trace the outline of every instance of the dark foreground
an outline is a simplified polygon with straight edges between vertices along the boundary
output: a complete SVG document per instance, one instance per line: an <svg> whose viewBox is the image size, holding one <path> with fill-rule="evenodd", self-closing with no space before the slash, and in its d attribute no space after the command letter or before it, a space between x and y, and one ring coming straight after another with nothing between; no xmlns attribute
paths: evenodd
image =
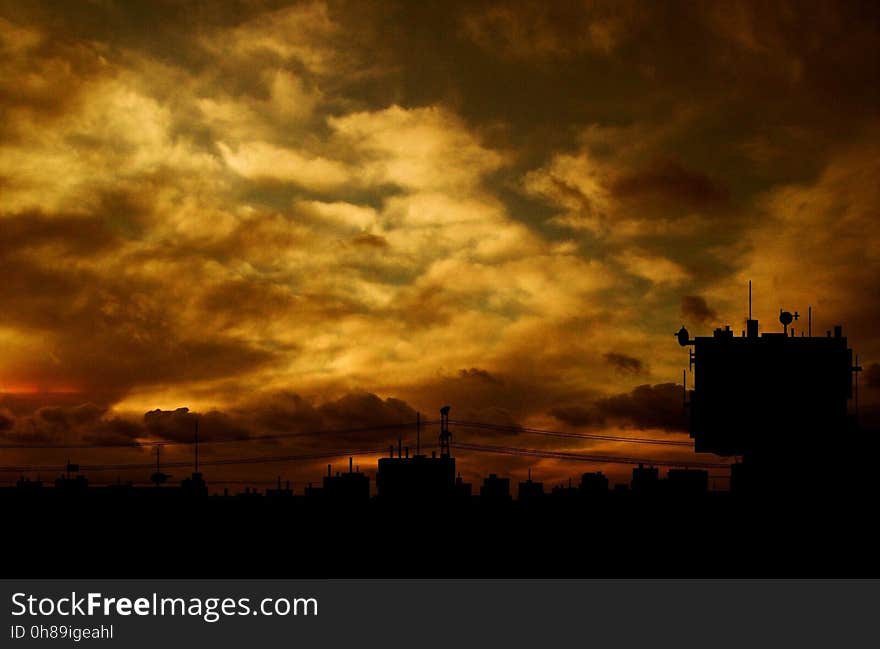
<svg viewBox="0 0 880 649"><path fill-rule="evenodd" d="M678 499L611 495L596 502L564 501L481 503L476 498L464 503L366 503L359 505L327 504L317 507L298 500L203 498L175 502L79 499L74 496L8 501L3 506L5 577L161 578L540 577L880 577L875 541L874 499L769 497L735 498L727 493L711 493L696 497Z"/></svg>

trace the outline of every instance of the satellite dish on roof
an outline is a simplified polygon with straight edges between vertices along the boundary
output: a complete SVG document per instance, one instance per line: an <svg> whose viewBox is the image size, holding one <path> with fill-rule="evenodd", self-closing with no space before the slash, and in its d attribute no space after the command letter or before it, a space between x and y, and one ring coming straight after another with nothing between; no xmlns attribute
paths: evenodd
<svg viewBox="0 0 880 649"><path fill-rule="evenodd" d="M787 330L789 325L794 321L799 320L799 314L796 310L793 315L791 312L781 310L779 318L784 327L784 331L787 335Z"/></svg>
<svg viewBox="0 0 880 649"><path fill-rule="evenodd" d="M675 334L677 338L680 345L683 347L693 343L692 342L689 337L689 333L687 329L682 325L681 329Z"/></svg>

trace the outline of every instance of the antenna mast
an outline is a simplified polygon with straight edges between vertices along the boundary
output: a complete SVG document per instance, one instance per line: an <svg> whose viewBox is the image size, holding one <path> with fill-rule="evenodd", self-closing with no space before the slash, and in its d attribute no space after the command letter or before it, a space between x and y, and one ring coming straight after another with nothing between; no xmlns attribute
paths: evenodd
<svg viewBox="0 0 880 649"><path fill-rule="evenodd" d="M450 446L451 434L448 428L448 415L451 407L447 405L440 409L441 419L441 429L439 437L440 445L441 457L450 457Z"/></svg>
<svg viewBox="0 0 880 649"><path fill-rule="evenodd" d="M195 433L194 438L195 444L194 467L194 473L199 473L199 418L200 417L196 416L195 423Z"/></svg>

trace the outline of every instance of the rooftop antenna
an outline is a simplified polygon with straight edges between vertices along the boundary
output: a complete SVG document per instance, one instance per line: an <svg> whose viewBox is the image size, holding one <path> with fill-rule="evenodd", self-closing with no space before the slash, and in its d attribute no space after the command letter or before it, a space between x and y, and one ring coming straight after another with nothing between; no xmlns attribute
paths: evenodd
<svg viewBox="0 0 880 649"><path fill-rule="evenodd" d="M416 455L420 455L420 437L421 427L420 414L421 413L417 412L417 419L416 426L417 438Z"/></svg>
<svg viewBox="0 0 880 649"><path fill-rule="evenodd" d="M812 335L812 306L808 306L808 336L811 337Z"/></svg>
<svg viewBox="0 0 880 649"><path fill-rule="evenodd" d="M151 481L154 482L157 488L162 484L168 480L169 475L165 474L161 472L160 463L160 454L161 444L156 444L156 469L155 473L151 477Z"/></svg>
<svg viewBox="0 0 880 649"><path fill-rule="evenodd" d="M199 473L199 418L197 414L195 421L195 427L194 440L195 444L194 465L194 473Z"/></svg>
<svg viewBox="0 0 880 649"><path fill-rule="evenodd" d="M759 334L758 327L758 320L753 319L752 300L752 280L749 280L749 315L746 324L746 336L749 338L757 338Z"/></svg>
<svg viewBox="0 0 880 649"><path fill-rule="evenodd" d="M451 434L448 429L449 413L451 407L448 405L440 409L441 419L441 429L439 437L441 454L441 457L450 457L450 444Z"/></svg>

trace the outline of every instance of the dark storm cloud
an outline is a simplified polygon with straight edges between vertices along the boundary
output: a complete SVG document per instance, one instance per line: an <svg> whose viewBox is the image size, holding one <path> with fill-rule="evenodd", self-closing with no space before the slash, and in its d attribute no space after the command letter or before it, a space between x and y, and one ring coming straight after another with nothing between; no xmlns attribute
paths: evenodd
<svg viewBox="0 0 880 649"><path fill-rule="evenodd" d="M126 444L131 443L144 436L144 428L143 423L132 418L119 416L105 418L81 431L81 438L84 444Z"/></svg>
<svg viewBox="0 0 880 649"><path fill-rule="evenodd" d="M365 246L379 249L383 249L389 246L387 239L381 236L365 233L363 233L351 239L352 243L359 246Z"/></svg>
<svg viewBox="0 0 880 649"><path fill-rule="evenodd" d="M198 418L196 414L190 412L188 408L182 407L172 411L155 410L145 413L144 418L146 429L149 433L162 439L183 440L189 441L194 439Z"/></svg>
<svg viewBox="0 0 880 649"><path fill-rule="evenodd" d="M681 297L681 314L684 319L692 319L701 324L711 321L717 318L717 313L709 307L706 301L703 297L694 295L687 295Z"/></svg>
<svg viewBox="0 0 880 649"><path fill-rule="evenodd" d="M298 438L293 442L299 446L326 445L331 446L353 442L386 441L390 434L379 430L359 432L343 432L353 428L377 428L415 423L416 411L403 400L392 398L383 399L374 394L366 392L354 392L320 403L291 391L273 391L258 396L224 412L208 413L209 417L188 412L184 408L171 412L158 412L158 421L167 422L167 427L181 436L192 435L194 417L198 416L207 425L223 431L226 437L236 430L243 436L285 433L298 434L324 431L325 434L313 437Z"/></svg>
<svg viewBox="0 0 880 649"><path fill-rule="evenodd" d="M372 393L353 393L323 404L316 409L321 418L323 425L333 428L350 427L353 421L359 426L378 426L403 423L411 423L415 421L415 410L404 401L394 398L383 399Z"/></svg>
<svg viewBox="0 0 880 649"><path fill-rule="evenodd" d="M468 34L484 48L499 56L514 59L535 59L564 60L586 52L608 55L633 36L633 24L636 18L635 7L631 2L608 2L602 1L584 2L564 0L552 3L526 1L517 3L472 3L475 10L464 18L464 26Z"/></svg>
<svg viewBox="0 0 880 649"><path fill-rule="evenodd" d="M726 202L729 192L716 181L702 173L688 170L675 161L667 160L656 160L648 167L619 176L611 185L612 194L619 198L635 198L639 199L668 200L672 202L698 207L712 206Z"/></svg>
<svg viewBox="0 0 880 649"><path fill-rule="evenodd" d="M76 405L60 405L40 407L31 412L21 412L14 414L10 411L0 412L0 418L6 425L0 425L0 434L9 442L20 445L61 444L109 444L128 443L144 434L143 426L133 419L114 415L108 411L107 407L89 403L80 403Z"/></svg>
<svg viewBox="0 0 880 649"><path fill-rule="evenodd" d="M278 316L297 310L299 317L303 317L304 300L298 299L288 290L274 282L253 278L234 278L204 289L199 299L201 305L212 317L230 325L246 320L263 318L269 313Z"/></svg>
<svg viewBox="0 0 880 649"><path fill-rule="evenodd" d="M93 217L72 215L49 215L36 210L7 215L2 215L2 229L0 229L0 258L12 256L18 253L51 246L51 253L57 255L61 254L90 255L119 244L119 240L112 230L102 221Z"/></svg>
<svg viewBox="0 0 880 649"><path fill-rule="evenodd" d="M46 293L23 300L18 292L16 321L37 330L54 327L60 317L65 323L64 330L53 332L49 340L53 355L45 359L33 358L20 360L19 376L38 383L67 381L74 387L84 390L117 390L123 393L132 386L234 375L270 362L274 356L273 351L256 348L246 342L218 336L206 341L182 336L169 323L175 316L175 305L165 303L160 294L152 293L158 299L154 301L142 293L130 293L132 286L106 286L103 292L82 292L79 300L72 303L66 301L88 282L88 274L80 278L82 282L34 271L30 276ZM59 301L69 308L63 311L58 308ZM100 282L96 282L88 287L93 290Z"/></svg>
<svg viewBox="0 0 880 649"><path fill-rule="evenodd" d="M672 432L683 432L688 430L686 413L682 403L682 386L672 383L652 385L647 384L638 386L630 392L599 399L590 404L584 405L561 406L551 409L549 413L558 420L573 426L598 427L609 424L615 424L644 429L660 429Z"/></svg>
<svg viewBox="0 0 880 649"><path fill-rule="evenodd" d="M0 103L6 118L0 121L0 141L20 141L29 136L28 128L38 128L60 117L78 105L87 91L90 83L108 72L108 66L102 55L106 53L106 48L96 42L83 42L68 34L59 35L55 38L43 38L40 30L34 30L26 23L20 25L4 20L3 14L11 8L5 3L0 9L0 54L4 61L4 73L0 79ZM26 47L28 54L26 59L17 55ZM18 121L17 116L28 116L27 122ZM12 6L13 14L21 5Z"/></svg>
<svg viewBox="0 0 880 649"><path fill-rule="evenodd" d="M197 427L200 440L206 442L217 439L245 441L255 435L292 434L292 445L302 447L384 441L399 434L380 430L385 426L395 427L399 424L416 424L416 411L403 400L391 398L383 399L372 393L360 392L350 393L333 400L317 403L292 392L270 392L225 411L214 409L199 413L184 406L173 410L153 409L139 418L133 415L119 416L106 407L87 402L69 406L47 406L16 414L5 408L0 411L0 430L6 439L23 444L34 444L54 442L104 444L127 443L139 438L180 442L194 441ZM323 432L322 436L297 438L297 434ZM344 432L353 428L374 428L363 432Z"/></svg>
<svg viewBox="0 0 880 649"><path fill-rule="evenodd" d="M613 352L608 352L602 356L608 364L619 370L635 374L641 373L644 368L644 363L639 359L625 354Z"/></svg>
<svg viewBox="0 0 880 649"><path fill-rule="evenodd" d="M146 413L143 418L146 431L151 436L165 440L189 442L194 440L197 430L200 441L209 441L213 439L246 439L250 433L242 424L223 412L213 410L203 413L190 412L188 408L182 407L172 411L154 410Z"/></svg>
<svg viewBox="0 0 880 649"><path fill-rule="evenodd" d="M654 385L642 385L635 388L632 392L599 400L596 405L599 412L608 419L623 420L638 428L658 428L670 431L687 431L687 420L685 410L682 404L682 387L673 383L665 383Z"/></svg>
<svg viewBox="0 0 880 649"><path fill-rule="evenodd" d="M42 419L50 427L61 430L68 430L89 423L93 423L103 416L107 409L91 403L86 403L73 408L51 407L46 407L42 408L36 413L38 418Z"/></svg>
<svg viewBox="0 0 880 649"><path fill-rule="evenodd" d="M473 379L498 384L504 383L500 379L494 376L486 370L472 367L472 368L459 370L459 377L465 379Z"/></svg>
<svg viewBox="0 0 880 649"><path fill-rule="evenodd" d="M558 420L566 424L579 427L587 427L598 426L604 424L604 420L600 413L593 407L572 405L556 407L550 410L549 414Z"/></svg>

